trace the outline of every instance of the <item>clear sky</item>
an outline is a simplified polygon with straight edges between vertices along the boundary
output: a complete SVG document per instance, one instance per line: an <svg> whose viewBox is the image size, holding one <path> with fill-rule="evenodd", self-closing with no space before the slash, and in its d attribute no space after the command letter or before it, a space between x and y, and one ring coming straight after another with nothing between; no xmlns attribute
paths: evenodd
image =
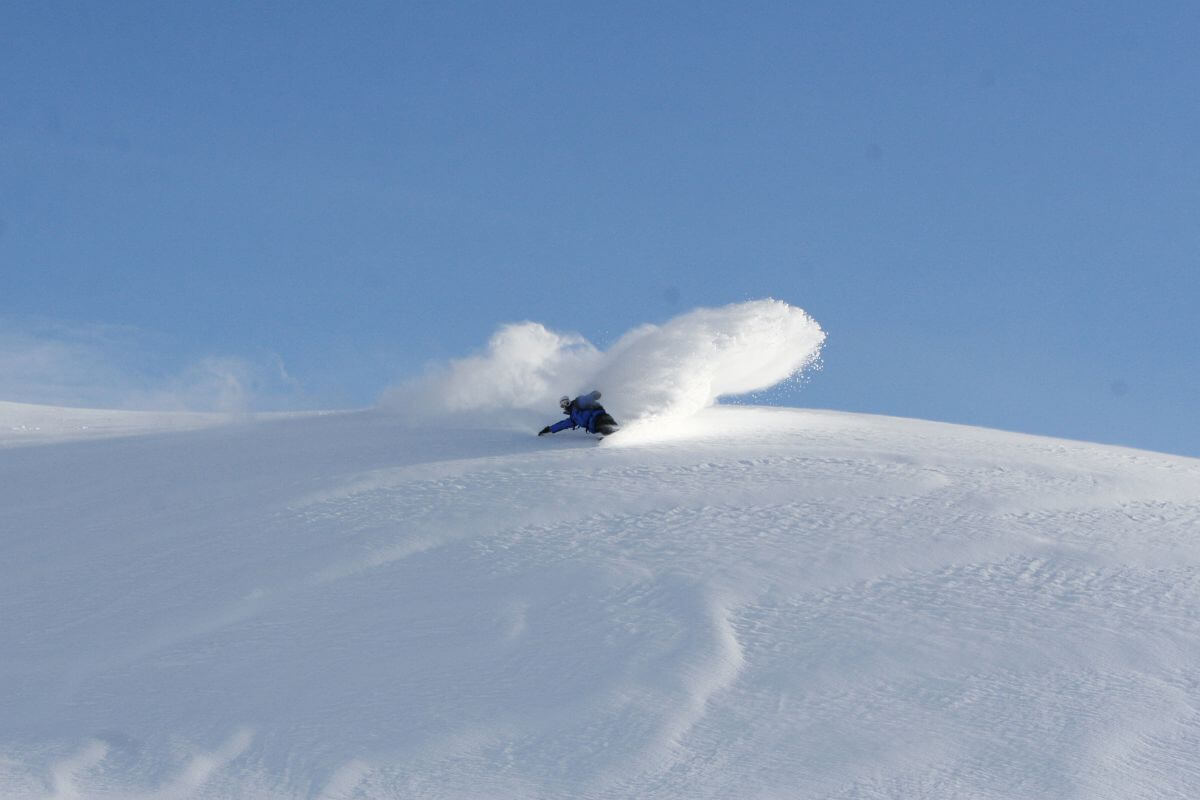
<svg viewBox="0 0 1200 800"><path fill-rule="evenodd" d="M528 319L582 334L602 348L631 327L693 309L772 295L807 309L829 333L821 373L765 399L799 405L914 416L1200 455L1200 3L1141 2L418 3L7 3L0 24L0 399L105 403L194 385L197 365L239 364L265 403L360 407L425 364L477 351L500 323Z"/></svg>

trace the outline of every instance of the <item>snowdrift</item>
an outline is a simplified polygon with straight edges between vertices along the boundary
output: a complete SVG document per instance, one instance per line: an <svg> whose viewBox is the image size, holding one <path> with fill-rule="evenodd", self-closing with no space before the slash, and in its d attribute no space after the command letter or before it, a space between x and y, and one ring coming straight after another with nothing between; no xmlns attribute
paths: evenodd
<svg viewBox="0 0 1200 800"><path fill-rule="evenodd" d="M485 407L500 421L509 421L526 428L530 419L557 413L557 398L564 394L576 395L598 387L603 391L605 407L626 426L652 420L657 429L686 419L723 396L741 395L764 389L797 376L817 362L826 334L805 311L778 300L758 300L713 309L699 308L659 326L645 325L627 333L605 352L578 335L557 333L533 321L503 326L492 338L485 353L432 368L425 376L387 392L382 404L413 420L427 420Z"/></svg>
<svg viewBox="0 0 1200 800"><path fill-rule="evenodd" d="M908 420L835 413L719 405L695 413L697 434L631 447L598 446L586 437L539 439L524 431L411 428L397 415L378 412L316 416L172 433L6 448L0 452L0 792L3 798L708 798L1117 798L1200 797L1200 460Z"/></svg>

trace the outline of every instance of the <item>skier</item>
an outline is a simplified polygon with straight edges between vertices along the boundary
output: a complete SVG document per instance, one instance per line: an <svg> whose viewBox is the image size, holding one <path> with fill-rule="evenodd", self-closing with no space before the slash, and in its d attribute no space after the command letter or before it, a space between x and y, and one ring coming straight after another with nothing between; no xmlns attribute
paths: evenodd
<svg viewBox="0 0 1200 800"><path fill-rule="evenodd" d="M568 418L553 425L544 427L538 434L539 436L555 433L565 429L582 427L589 433L598 433L603 436L611 434L619 428L614 418L606 412L603 406L598 402L601 396L600 391L596 390L588 394L579 396L572 400L567 396L560 398L560 406Z"/></svg>

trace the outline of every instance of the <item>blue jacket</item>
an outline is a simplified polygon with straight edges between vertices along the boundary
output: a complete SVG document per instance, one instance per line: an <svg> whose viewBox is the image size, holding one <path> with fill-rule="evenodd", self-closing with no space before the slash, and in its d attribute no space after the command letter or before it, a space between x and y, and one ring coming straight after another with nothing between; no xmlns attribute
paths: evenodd
<svg viewBox="0 0 1200 800"><path fill-rule="evenodd" d="M549 427L551 434L570 428L584 427L589 433L596 433L595 420L606 411L598 402L599 392L593 392L586 395L581 395L571 402L566 412L569 417Z"/></svg>

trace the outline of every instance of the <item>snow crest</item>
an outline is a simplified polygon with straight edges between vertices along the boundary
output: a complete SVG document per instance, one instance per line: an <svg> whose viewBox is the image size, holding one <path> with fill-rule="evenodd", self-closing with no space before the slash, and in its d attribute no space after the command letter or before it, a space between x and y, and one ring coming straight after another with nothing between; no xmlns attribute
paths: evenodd
<svg viewBox="0 0 1200 800"><path fill-rule="evenodd" d="M482 403L515 421L518 412L555 410L558 396L602 389L605 407L623 422L683 420L721 398L761 391L797 375L816 363L827 334L804 310L779 300L763 299L714 308L698 308L660 325L643 325L628 332L607 350L600 350L578 334L555 332L536 322L509 323L495 333L482 354L454 360L385 393L382 404L419 420L480 408Z"/></svg>

